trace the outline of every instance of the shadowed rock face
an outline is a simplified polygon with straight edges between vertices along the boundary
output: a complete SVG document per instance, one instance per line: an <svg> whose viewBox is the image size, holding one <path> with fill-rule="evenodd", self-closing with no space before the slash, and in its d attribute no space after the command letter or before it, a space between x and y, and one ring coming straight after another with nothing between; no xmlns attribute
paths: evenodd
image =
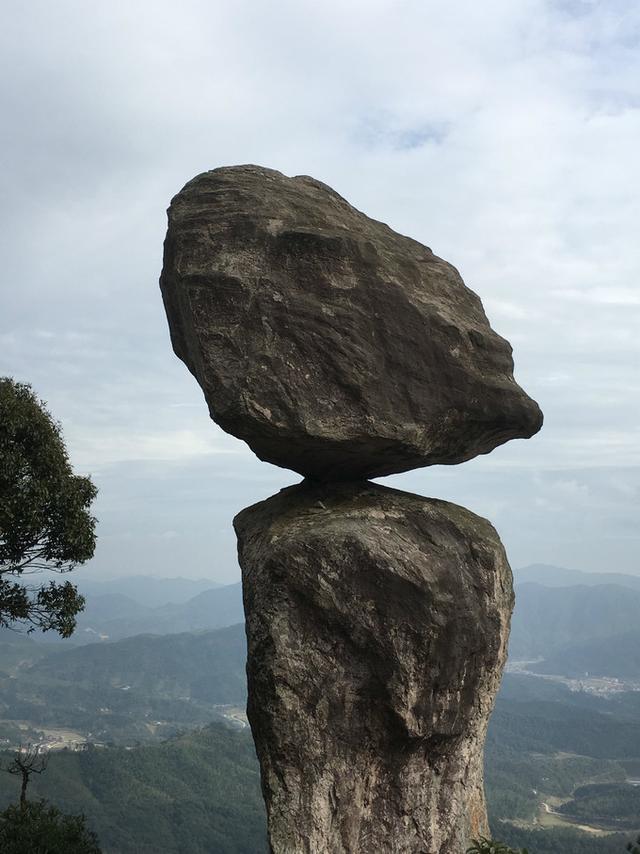
<svg viewBox="0 0 640 854"><path fill-rule="evenodd" d="M497 534L489 523L460 507L366 483L295 486L238 514L235 521L242 570L248 641L249 716L260 761L272 850L278 854L328 854L382 852L406 854L460 854L473 836L487 831L482 779L482 746L504 662L513 597L510 569Z"/></svg>
<svg viewBox="0 0 640 854"><path fill-rule="evenodd" d="M509 439L531 437L543 423L540 410L514 381L510 344L491 330L478 297L465 286L457 271L422 245L363 215L327 186L309 177L289 178L276 171L250 166L216 169L192 179L171 202L161 285L175 352L187 364L204 391L212 418L226 431L246 441L261 459L298 471L309 478L332 480L374 477L438 463L458 463L487 452Z"/></svg>

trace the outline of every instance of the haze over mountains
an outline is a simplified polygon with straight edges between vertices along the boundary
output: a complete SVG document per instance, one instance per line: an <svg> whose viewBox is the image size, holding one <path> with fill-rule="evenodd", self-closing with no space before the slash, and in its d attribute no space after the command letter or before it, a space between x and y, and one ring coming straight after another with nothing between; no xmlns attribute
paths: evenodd
<svg viewBox="0 0 640 854"><path fill-rule="evenodd" d="M613 572L588 572L545 564L531 564L524 567L513 569L514 579L516 584L531 582L543 585L547 587L566 587L578 585L592 586L613 584L633 589L640 590L640 575L635 575Z"/></svg>
<svg viewBox="0 0 640 854"><path fill-rule="evenodd" d="M179 577L169 578L160 578L153 576L137 575L125 576L103 581L94 581L87 572L81 571L74 580L80 592L86 596L89 601L99 596L117 595L127 597L149 608L157 607L170 603L182 603L204 591L222 586L216 582L205 578L197 579Z"/></svg>
<svg viewBox="0 0 640 854"><path fill-rule="evenodd" d="M591 586L580 584L569 587L549 587L527 582L516 586L516 604L512 621L512 631L510 641L510 658L515 659L533 659L547 655L556 649L567 644L608 637L629 631L634 625L640 612L640 590L611 584Z"/></svg>
<svg viewBox="0 0 640 854"><path fill-rule="evenodd" d="M584 640L578 643L571 643L555 648L542 662L530 665L529 669L534 673L560 675L568 678L581 679L588 677L610 677L623 680L640 680L640 628L623 633L603 638Z"/></svg>
<svg viewBox="0 0 640 854"><path fill-rule="evenodd" d="M208 582L179 579L157 579L140 576L111 582L83 584L88 606L79 619L78 631L70 641L35 645L31 639L56 640L52 637L22 636L3 632L2 670L6 673L18 662L28 662L30 672L8 682L6 697L10 705L46 703L52 711L57 695L62 705L67 701L64 685L70 684L78 706L92 707L88 699L106 689L112 698L101 705L117 707L125 723L140 714L139 696L153 697L157 704L142 703L146 713L178 721L202 704L197 718L205 720L212 704L245 702L244 667L245 646L241 584L205 588ZM532 566L516 571L516 604L512 624L510 660L536 662L525 666L531 672L580 680L586 676L640 680L640 628L636 628L640 604L640 578L621 574L591 574L554 567ZM174 708L187 700L192 710ZM122 694L122 685L130 686L132 693ZM145 605L145 597L155 606Z"/></svg>
<svg viewBox="0 0 640 854"><path fill-rule="evenodd" d="M572 655L577 655L580 643L629 634L636 628L640 604L640 577L618 573L588 573L548 565L534 564L514 571L516 586L516 605L513 617L510 644L510 659L518 660L545 658L568 645L572 645ZM241 584L220 586L206 580L167 579L139 576L107 582L83 582L79 585L87 600L85 611L79 616L77 633L68 645L119 640L141 634L171 634L212 630L242 622L244 618ZM607 655L616 657L616 643L601 648L600 671L607 668ZM57 640L52 636L45 636L45 640Z"/></svg>
<svg viewBox="0 0 640 854"><path fill-rule="evenodd" d="M171 579L169 585L164 582L168 580L139 577L130 585L122 585L126 593L118 591L116 582L92 586L98 593L93 593L85 586L82 590L86 597L86 607L78 619L77 631L73 638L76 643L94 643L97 639L116 640L140 634L171 634L212 629L232 625L244 620L241 584L204 588L205 582L184 581L184 588L180 587L181 579ZM150 605L145 604L145 590L149 592Z"/></svg>
<svg viewBox="0 0 640 854"><path fill-rule="evenodd" d="M529 671L547 675L557 675L572 679L600 677L618 678L630 681L640 680L640 628L637 623L640 612L640 577L618 573L589 573L544 565L532 565L515 571L516 598L510 642L511 661L543 658L543 661L528 665Z"/></svg>
<svg viewBox="0 0 640 854"><path fill-rule="evenodd" d="M123 732L141 713L177 722L193 718L206 721L214 704L245 703L244 666L245 644L241 584L205 588L206 581L134 577L113 582L84 584L87 606L79 621L78 631L69 642L32 643L43 638L3 633L2 670L10 679L5 684L5 718L23 717L51 723L69 699L69 689L77 707L90 710L96 705L91 699L106 691L98 706L117 709ZM589 676L640 680L640 628L636 628L640 604L640 580L634 576L584 573L555 567L533 566L516 571L516 600L510 646L510 660L536 662L526 665L529 672L579 679ZM115 726L113 717L103 723L110 732ZM20 663L29 665L15 677ZM46 714L36 709L39 703L48 709ZM146 597L155 607L143 604ZM540 577L544 583L529 580Z"/></svg>

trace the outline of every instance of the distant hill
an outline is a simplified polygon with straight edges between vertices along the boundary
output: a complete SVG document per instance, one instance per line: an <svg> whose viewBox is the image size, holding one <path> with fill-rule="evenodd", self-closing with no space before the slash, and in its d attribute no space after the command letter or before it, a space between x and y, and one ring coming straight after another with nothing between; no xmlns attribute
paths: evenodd
<svg viewBox="0 0 640 854"><path fill-rule="evenodd" d="M206 590L222 586L216 582L208 579L172 578L161 578L141 575L123 576L112 580L100 581L92 581L89 569L80 569L71 578L82 594L89 599L100 596L111 595L121 595L133 600L144 607L153 608L173 603L183 603Z"/></svg>
<svg viewBox="0 0 640 854"><path fill-rule="evenodd" d="M33 730L49 728L71 729L93 740L129 744L163 738L186 726L193 727L219 717L221 705L244 706L246 698L245 666L246 644L243 624L208 632L155 636L143 635L116 642L85 645L67 649L61 644L34 644L23 638L15 643L0 643L0 737L13 738L16 722L29 721Z"/></svg>
<svg viewBox="0 0 640 854"><path fill-rule="evenodd" d="M511 659L546 657L555 650L570 643L611 637L635 626L640 608L640 591L612 584L593 586L582 585L560 588L526 582L516 586L516 602L512 623L509 651Z"/></svg>
<svg viewBox="0 0 640 854"><path fill-rule="evenodd" d="M85 608L77 617L76 630L72 638L64 641L54 632L35 633L31 636L42 642L68 647L104 640L118 640L144 633L163 634L208 630L235 624L244 620L241 584L222 585L206 580L156 578L149 576L132 576L111 581L97 582L86 580L80 572L72 579L85 597ZM0 640L5 636L0 629Z"/></svg>
<svg viewBox="0 0 640 854"><path fill-rule="evenodd" d="M155 610L153 617L161 622L162 631L197 631L225 626L244 621L244 612L242 598L242 588L240 583L205 591L179 605L168 605Z"/></svg>
<svg viewBox="0 0 640 854"><path fill-rule="evenodd" d="M50 654L48 647L33 640L30 635L13 633L9 630L0 633L0 679L14 676L21 668L28 666Z"/></svg>
<svg viewBox="0 0 640 854"><path fill-rule="evenodd" d="M23 672L22 678L33 685L42 680L57 680L74 686L85 685L96 689L125 686L146 694L176 698L184 697L216 704L244 703L246 695L245 675L246 647L244 624L238 624L230 627L201 633L185 633L156 636L142 635L110 643L86 645L63 651L38 661Z"/></svg>
<svg viewBox="0 0 640 854"><path fill-rule="evenodd" d="M601 759L624 760L640 757L640 722L636 697L633 691L622 695L616 700L604 699L585 692L573 692L563 685L551 685L537 677L507 674L489 725L488 745L501 751L512 749L552 755L558 751Z"/></svg>
<svg viewBox="0 0 640 854"><path fill-rule="evenodd" d="M135 600L121 593L108 593L100 595L85 595L85 609L77 616L76 631L70 640L63 645L75 645L79 643L92 642L98 640L104 624L114 619L125 620L132 623L150 618L153 613L153 609L142 605ZM50 642L62 642L58 637L50 633L41 639Z"/></svg>
<svg viewBox="0 0 640 854"><path fill-rule="evenodd" d="M46 798L65 812L85 814L89 825L98 835L104 854L231 854L267 854L264 806L260 794L259 773L250 734L231 730L223 725L211 725L159 744L128 750L124 748L98 749L77 753L63 751L51 755L47 772L30 782L28 793L32 799ZM17 800L20 788L16 778L4 773L0 775L0 808Z"/></svg>
<svg viewBox="0 0 640 854"><path fill-rule="evenodd" d="M571 678L582 678L588 675L592 677L605 676L623 679L640 680L640 628L612 637L569 644L558 648L545 660L537 664L528 666L530 670L537 673L562 675Z"/></svg>
<svg viewBox="0 0 640 854"><path fill-rule="evenodd" d="M56 634L37 635L39 640L64 646L93 643L99 640L117 640L145 633L160 634L171 634L215 629L235 624L244 620L241 584L237 583L203 590L187 600L162 604L156 607L145 605L121 592L85 593L86 603L84 611L78 615L76 632L69 641L62 641Z"/></svg>
<svg viewBox="0 0 640 854"><path fill-rule="evenodd" d="M107 635L111 641L144 633L163 634L170 634L208 630L235 624L244 620L241 584L236 584L203 591L187 601L175 604L167 604L157 608L144 609L108 618L96 619L93 615L93 605L88 604L86 615L79 619L78 624L80 631L89 629Z"/></svg>
<svg viewBox="0 0 640 854"><path fill-rule="evenodd" d="M485 779L490 819L494 836L515 845L528 847L532 854L616 854L624 850L629 836L595 837L571 827L541 827L539 820L540 803L552 798L569 799L576 787L593 784L623 786L628 775L627 764L637 762L640 757L640 730L638 698L635 692L620 694L608 700L585 692L572 692L566 686L531 676L506 674L490 721L485 753ZM587 823L599 813L598 804L594 811L581 817L581 822Z"/></svg>
<svg viewBox="0 0 640 854"><path fill-rule="evenodd" d="M534 564L513 570L515 584L530 583L535 583L549 587L590 586L614 584L640 591L640 576L611 572L587 572L543 564Z"/></svg>

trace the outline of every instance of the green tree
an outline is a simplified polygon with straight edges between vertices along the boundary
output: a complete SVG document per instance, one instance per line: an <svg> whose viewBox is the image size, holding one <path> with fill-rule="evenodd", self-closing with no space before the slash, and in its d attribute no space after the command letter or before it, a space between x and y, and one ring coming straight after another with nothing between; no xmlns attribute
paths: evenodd
<svg viewBox="0 0 640 854"><path fill-rule="evenodd" d="M63 637L70 637L75 627L75 617L85 604L73 583L52 581L38 585L27 585L23 576L47 570L65 574L92 557L95 547L95 518L90 515L89 508L98 491L89 478L73 475L59 425L53 420L44 403L36 398L30 386L5 377L0 379L0 628L26 624L29 630L55 630Z"/></svg>
<svg viewBox="0 0 640 854"><path fill-rule="evenodd" d="M639 835L634 846L630 841L627 846L627 851L631 854L640 854L640 837Z"/></svg>
<svg viewBox="0 0 640 854"><path fill-rule="evenodd" d="M58 809L43 801L38 802L26 802L24 806L11 805L0 813L0 851L4 854L101 854L96 835L86 827L84 816L80 815L76 816L64 815Z"/></svg>

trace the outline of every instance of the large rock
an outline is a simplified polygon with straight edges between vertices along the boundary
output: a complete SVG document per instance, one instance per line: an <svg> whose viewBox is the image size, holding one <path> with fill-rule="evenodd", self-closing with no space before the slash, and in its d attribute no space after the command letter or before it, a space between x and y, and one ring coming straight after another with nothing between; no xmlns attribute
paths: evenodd
<svg viewBox="0 0 640 854"><path fill-rule="evenodd" d="M472 836L488 832L483 789L483 741L504 662L513 599L511 574L500 540L490 524L461 507L373 485L345 483L341 485L302 484L241 512L235 519L242 568L248 645L248 712L260 762L272 850L277 854L461 854Z"/></svg>
<svg viewBox="0 0 640 854"><path fill-rule="evenodd" d="M211 416L224 430L246 441L261 459L293 469L310 478L347 479L385 475L427 465L458 463L487 452L510 439L531 437L543 422L539 408L514 381L510 344L491 330L478 297L466 287L457 271L424 246L357 211L329 187L307 176L290 178L271 170L250 165L212 170L191 180L171 202L161 285L175 352L188 366L204 390Z"/></svg>

